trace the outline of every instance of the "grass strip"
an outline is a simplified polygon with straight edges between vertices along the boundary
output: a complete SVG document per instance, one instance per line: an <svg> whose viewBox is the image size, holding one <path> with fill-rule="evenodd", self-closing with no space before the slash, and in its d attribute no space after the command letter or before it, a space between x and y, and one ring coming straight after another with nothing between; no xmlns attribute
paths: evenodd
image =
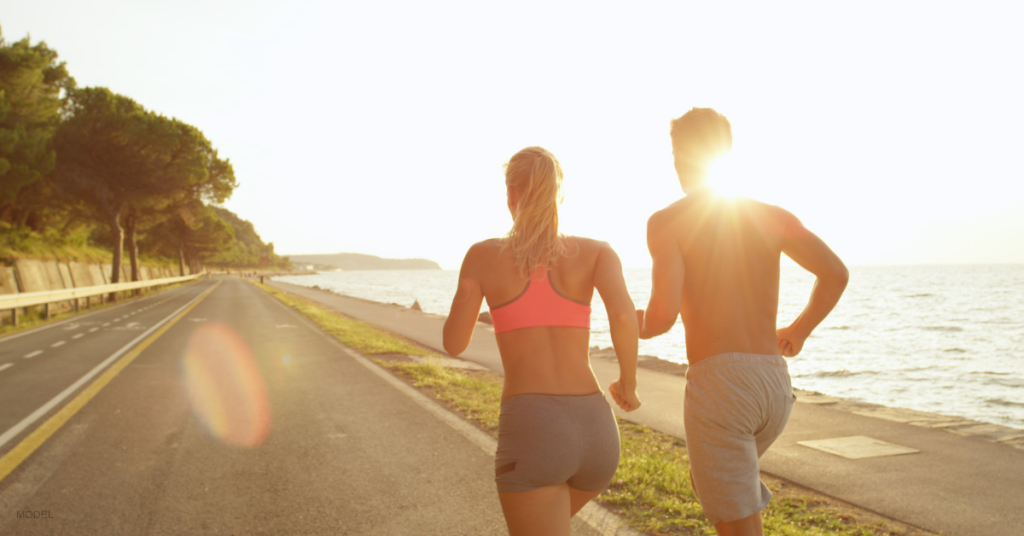
<svg viewBox="0 0 1024 536"><path fill-rule="evenodd" d="M398 373L412 380L414 386L423 388L450 407L454 407L467 418L475 422L481 429L496 436L502 387L501 380L497 381L489 374L470 374L463 371L447 367L436 361L429 361L421 363L397 363L374 359L377 363Z"/></svg>
<svg viewBox="0 0 1024 536"><path fill-rule="evenodd" d="M689 481L689 463L684 443L680 439L619 418L622 449L620 464L609 488L598 497L598 501L617 513L632 528L656 535L714 535L715 531L706 521ZM776 479L762 477L776 497L762 513L765 534L771 536L922 536L930 533L885 522L880 518ZM379 364L404 377L448 406L457 410L485 431L496 436L502 378L490 372L464 371L444 366L438 361L404 362L382 359L373 359ZM401 353L429 358L441 356L429 348L367 323L355 320L311 302L266 285L254 284L305 315L348 346L370 355Z"/></svg>
<svg viewBox="0 0 1024 536"><path fill-rule="evenodd" d="M250 282L307 317L347 346L367 355L386 354L403 354L424 357L441 357L438 353L409 340L368 323L356 320L336 312L330 311L313 302L279 290L271 286L252 281Z"/></svg>

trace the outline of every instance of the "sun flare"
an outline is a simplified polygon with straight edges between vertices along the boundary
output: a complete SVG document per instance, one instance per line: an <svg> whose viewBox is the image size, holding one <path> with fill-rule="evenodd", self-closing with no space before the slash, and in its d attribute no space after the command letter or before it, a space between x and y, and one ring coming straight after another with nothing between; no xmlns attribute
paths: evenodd
<svg viewBox="0 0 1024 536"><path fill-rule="evenodd" d="M731 197L735 197L745 193L742 184L744 177L736 160L729 153L721 156L711 163L708 169L707 179L707 184L712 190L720 195Z"/></svg>

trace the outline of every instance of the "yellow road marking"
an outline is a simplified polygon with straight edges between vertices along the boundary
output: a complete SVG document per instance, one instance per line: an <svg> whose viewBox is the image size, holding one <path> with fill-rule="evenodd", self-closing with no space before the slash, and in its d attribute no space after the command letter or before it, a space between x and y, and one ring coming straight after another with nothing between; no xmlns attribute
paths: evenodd
<svg viewBox="0 0 1024 536"><path fill-rule="evenodd" d="M0 459L0 482L13 471L94 397L116 376L150 345L188 313L216 288L222 282L219 282L204 292L198 299L114 364L96 380L43 424Z"/></svg>

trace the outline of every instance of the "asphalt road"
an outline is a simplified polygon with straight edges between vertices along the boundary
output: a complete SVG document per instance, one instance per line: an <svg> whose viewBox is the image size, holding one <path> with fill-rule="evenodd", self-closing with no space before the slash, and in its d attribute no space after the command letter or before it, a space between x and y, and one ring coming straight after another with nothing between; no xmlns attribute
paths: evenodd
<svg viewBox="0 0 1024 536"><path fill-rule="evenodd" d="M493 483L493 457L394 387L298 315L246 282L224 278L203 281L82 317L66 323L0 341L0 373L0 431L7 439L0 449L0 464L38 435L45 422L68 411L102 374L98 373L20 431L8 432L120 350L115 360L136 357L0 481L0 534L34 535L197 534L505 534L505 528ZM593 534L590 528L576 522L574 533ZM126 348L134 339L142 351Z"/></svg>

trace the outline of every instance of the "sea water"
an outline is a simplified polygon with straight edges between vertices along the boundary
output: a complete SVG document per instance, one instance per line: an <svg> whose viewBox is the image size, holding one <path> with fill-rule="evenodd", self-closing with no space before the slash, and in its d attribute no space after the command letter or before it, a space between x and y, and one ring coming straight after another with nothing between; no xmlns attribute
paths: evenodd
<svg viewBox="0 0 1024 536"><path fill-rule="evenodd" d="M788 359L794 386L844 398L967 418L1024 429L1024 265L962 265L954 266L852 266L850 283L838 306L808 339L800 356ZM446 315L457 285L458 271L445 270L322 272L316 275L279 277L281 281L307 286L317 286L351 296L409 307L416 300L425 312ZM788 325L804 308L815 278L798 267L782 267L780 287L779 326ZM640 353L685 363L684 331L680 323L671 332L654 339L640 342ZM627 269L624 273L628 289L638 309L646 306L650 293L650 269ZM594 293L591 345L611 346L607 317L599 296Z"/></svg>

